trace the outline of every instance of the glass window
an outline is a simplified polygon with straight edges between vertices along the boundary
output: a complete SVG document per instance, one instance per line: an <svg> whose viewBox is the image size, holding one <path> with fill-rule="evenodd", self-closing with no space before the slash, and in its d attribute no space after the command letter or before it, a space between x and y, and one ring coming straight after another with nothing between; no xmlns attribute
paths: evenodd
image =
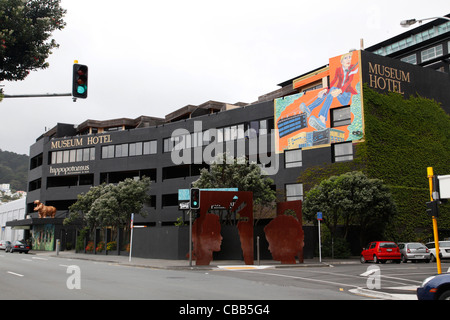
<svg viewBox="0 0 450 320"><path fill-rule="evenodd" d="M63 161L63 152L61 151L57 151L56 163L62 163Z"/></svg>
<svg viewBox="0 0 450 320"><path fill-rule="evenodd" d="M164 142L163 148L164 146L164 151L162 152L171 152L173 148L173 143L171 139L172 138L166 138L165 140L164 138L163 144Z"/></svg>
<svg viewBox="0 0 450 320"><path fill-rule="evenodd" d="M210 136L210 132L211 131L207 130L203 132L203 145L208 145L211 139Z"/></svg>
<svg viewBox="0 0 450 320"><path fill-rule="evenodd" d="M231 138L231 131L230 127L225 127L224 130L224 141L229 141Z"/></svg>
<svg viewBox="0 0 450 320"><path fill-rule="evenodd" d="M259 123L259 134L262 135L267 134L268 132L267 120L261 120Z"/></svg>
<svg viewBox="0 0 450 320"><path fill-rule="evenodd" d="M69 150L65 150L64 152L63 150L63 163L68 163L70 159L69 152Z"/></svg>
<svg viewBox="0 0 450 320"><path fill-rule="evenodd" d="M443 54L443 49L442 45L439 45L434 47L426 49L421 52L421 56L422 62L430 60L436 57L444 55Z"/></svg>
<svg viewBox="0 0 450 320"><path fill-rule="evenodd" d="M83 149L77 149L76 152L76 161L79 162L83 160L82 153L83 153Z"/></svg>
<svg viewBox="0 0 450 320"><path fill-rule="evenodd" d="M90 159L91 161L95 160L95 147L91 147L93 148L90 148Z"/></svg>
<svg viewBox="0 0 450 320"><path fill-rule="evenodd" d="M217 128L216 135L217 141L215 141L219 143L224 141L224 132L223 128L219 128L218 130Z"/></svg>
<svg viewBox="0 0 450 320"><path fill-rule="evenodd" d="M84 150L83 148L83 161L89 161L90 157L90 150L89 148L85 148Z"/></svg>
<svg viewBox="0 0 450 320"><path fill-rule="evenodd" d="M114 158L114 145L110 145L106 146L103 146L102 149L102 157L103 159L110 158Z"/></svg>
<svg viewBox="0 0 450 320"><path fill-rule="evenodd" d="M349 143L334 144L333 146L334 150L334 162L349 161L353 160L353 147L351 142L347 142Z"/></svg>
<svg viewBox="0 0 450 320"><path fill-rule="evenodd" d="M237 127L237 138L239 139L243 139L245 136L245 128L244 124L239 124Z"/></svg>
<svg viewBox="0 0 450 320"><path fill-rule="evenodd" d="M302 149L295 149L297 150L293 150L285 151L285 167L288 168L297 167L301 167L302 165Z"/></svg>
<svg viewBox="0 0 450 320"><path fill-rule="evenodd" d="M401 58L401 61L406 62L412 64L417 64L417 58L416 54L412 54L412 55L407 56L403 58Z"/></svg>
<svg viewBox="0 0 450 320"><path fill-rule="evenodd" d="M72 149L71 151L70 149L70 160L68 161L72 162L75 162L76 160L76 151L77 151L76 149Z"/></svg>
<svg viewBox="0 0 450 320"><path fill-rule="evenodd" d="M249 138L254 138L258 136L259 132L259 121L251 121L249 127Z"/></svg>
<svg viewBox="0 0 450 320"><path fill-rule="evenodd" d="M152 154L156 154L157 152L157 141L155 140L151 141L147 141L143 143L143 154L145 155Z"/></svg>
<svg viewBox="0 0 450 320"><path fill-rule="evenodd" d="M303 185L301 184L288 184L285 186L286 190L286 200L288 201L299 200L303 200Z"/></svg>
<svg viewBox="0 0 450 320"><path fill-rule="evenodd" d="M335 127L349 125L351 124L351 116L350 107L346 107L342 108L332 109L332 127Z"/></svg>

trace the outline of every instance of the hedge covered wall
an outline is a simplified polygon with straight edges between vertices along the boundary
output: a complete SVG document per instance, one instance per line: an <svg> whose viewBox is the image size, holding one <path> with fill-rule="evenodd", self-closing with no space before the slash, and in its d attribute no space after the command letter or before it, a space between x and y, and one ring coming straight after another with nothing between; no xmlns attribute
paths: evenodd
<svg viewBox="0 0 450 320"><path fill-rule="evenodd" d="M397 208L397 215L391 218L388 226L380 237L396 241L420 241L425 242L433 240L432 225L431 217L426 214L426 203L429 199L429 188L427 174L427 167L433 167L435 175L445 175L450 174L450 116L446 114L437 102L421 97L413 97L406 99L398 93L380 94L365 86L363 94L365 130L365 141L356 145L354 160L349 162L320 165L306 169L298 179L304 184L305 193L316 184L332 175L338 175L349 171L362 170L368 177L382 179L391 189ZM438 219L439 239L450 237L450 203L440 205L440 215Z"/></svg>

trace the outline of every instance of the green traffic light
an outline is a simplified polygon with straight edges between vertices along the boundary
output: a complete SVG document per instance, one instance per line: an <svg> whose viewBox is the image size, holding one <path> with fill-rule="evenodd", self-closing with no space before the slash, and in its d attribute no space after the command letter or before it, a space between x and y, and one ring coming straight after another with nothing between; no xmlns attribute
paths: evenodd
<svg viewBox="0 0 450 320"><path fill-rule="evenodd" d="M86 91L86 87L84 86L78 86L77 89L77 93L82 94L84 94Z"/></svg>

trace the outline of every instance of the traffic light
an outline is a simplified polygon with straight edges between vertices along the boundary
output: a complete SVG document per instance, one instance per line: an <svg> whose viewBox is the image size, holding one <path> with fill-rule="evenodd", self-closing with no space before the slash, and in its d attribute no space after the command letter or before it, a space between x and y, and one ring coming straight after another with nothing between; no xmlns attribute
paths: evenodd
<svg viewBox="0 0 450 320"><path fill-rule="evenodd" d="M85 65L83 65L76 63L73 66L72 95L76 98L83 98L83 99L87 98L88 84L88 67Z"/></svg>
<svg viewBox="0 0 450 320"><path fill-rule="evenodd" d="M438 206L438 201L434 200L436 201L431 201L426 203L427 208L426 210L427 214L434 217L438 217L439 213Z"/></svg>
<svg viewBox="0 0 450 320"><path fill-rule="evenodd" d="M200 207L200 189L196 188L192 188L191 190L190 188L190 208L193 209L199 209Z"/></svg>

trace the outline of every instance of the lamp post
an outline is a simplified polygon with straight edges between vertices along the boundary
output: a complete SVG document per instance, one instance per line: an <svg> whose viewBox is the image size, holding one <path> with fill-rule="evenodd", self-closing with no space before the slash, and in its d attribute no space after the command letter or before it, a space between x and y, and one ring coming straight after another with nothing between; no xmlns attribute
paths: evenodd
<svg viewBox="0 0 450 320"><path fill-rule="evenodd" d="M422 23L422 21L427 20L440 19L444 19L450 21L450 18L448 17L432 17L430 18L426 18L415 20L417 19L410 19L401 21L400 24L401 26L406 28L416 23L417 22Z"/></svg>

